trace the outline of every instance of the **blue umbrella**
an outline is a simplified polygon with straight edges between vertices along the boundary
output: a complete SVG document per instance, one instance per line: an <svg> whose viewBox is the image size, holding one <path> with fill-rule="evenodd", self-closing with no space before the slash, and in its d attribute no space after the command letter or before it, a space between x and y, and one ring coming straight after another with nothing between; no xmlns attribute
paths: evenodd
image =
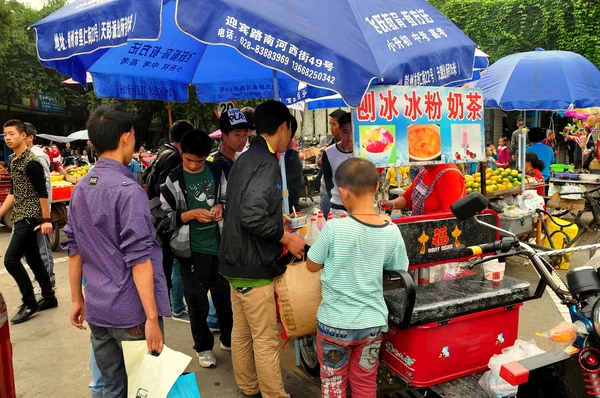
<svg viewBox="0 0 600 398"><path fill-rule="evenodd" d="M369 85L374 82L411 85L445 85L457 80L471 79L474 62L475 43L425 0L306 0L302 1L282 0L277 1L257 0L177 0L176 22L182 30L203 43L225 45L236 49L245 56L273 69L281 71L312 86L332 90L340 94L349 106L358 106Z"/></svg>
<svg viewBox="0 0 600 398"><path fill-rule="evenodd" d="M86 70L91 74L96 94L103 98L148 99L183 102L188 100L188 84L196 85L199 100L203 102L216 102L239 99L275 97L273 71L245 57L234 49L222 46L211 46L201 43L182 32L175 24L175 0L147 0L143 1L113 0L102 2L79 0L61 9L33 26L36 33L39 58L43 65L56 69L86 87ZM277 72L276 77L281 95L285 97L296 96L299 82L285 74Z"/></svg>
<svg viewBox="0 0 600 398"><path fill-rule="evenodd" d="M483 73L481 79L472 86L483 88L485 108L501 108L505 110L559 110L568 109L572 103L575 108L582 108L600 105L600 72L597 67L581 55L572 52L560 51L547 51L540 50L515 54L503 58L493 64Z"/></svg>

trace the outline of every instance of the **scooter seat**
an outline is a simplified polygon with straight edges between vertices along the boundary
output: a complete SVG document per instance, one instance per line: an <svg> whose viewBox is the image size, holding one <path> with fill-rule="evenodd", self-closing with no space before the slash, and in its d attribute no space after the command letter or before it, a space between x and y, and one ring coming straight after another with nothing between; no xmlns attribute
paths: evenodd
<svg viewBox="0 0 600 398"><path fill-rule="evenodd" d="M492 282L487 280L481 275L474 275L461 278L416 286L416 298L412 312L407 304L407 288L393 283L385 285L384 292L384 297L389 311L390 321L400 327L407 324L404 320L405 314L411 313L409 326L434 322L441 322L459 316L494 308L502 307L521 302L530 297L530 283L522 280L506 277L501 282Z"/></svg>

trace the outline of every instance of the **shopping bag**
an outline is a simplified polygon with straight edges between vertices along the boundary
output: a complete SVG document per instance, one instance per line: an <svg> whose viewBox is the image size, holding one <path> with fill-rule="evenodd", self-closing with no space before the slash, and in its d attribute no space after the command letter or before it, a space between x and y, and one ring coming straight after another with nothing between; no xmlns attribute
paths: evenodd
<svg viewBox="0 0 600 398"><path fill-rule="evenodd" d="M281 277L274 279L274 288L277 295L277 303L280 319L288 338L297 338L316 333L317 329L317 325L316 316L321 300L322 285L320 279L323 270L316 272L312 272L307 269L305 262L296 262L288 266L286 271Z"/></svg>
<svg viewBox="0 0 600 398"><path fill-rule="evenodd" d="M128 378L128 398L166 398L172 387L188 365L192 358L182 353L170 349L165 345L161 354L157 356L147 353L147 343L144 339L140 341L126 341L122 343L126 371Z"/></svg>
<svg viewBox="0 0 600 398"><path fill-rule="evenodd" d="M171 389L167 397L168 398L201 398L196 381L194 372L179 376L179 377Z"/></svg>

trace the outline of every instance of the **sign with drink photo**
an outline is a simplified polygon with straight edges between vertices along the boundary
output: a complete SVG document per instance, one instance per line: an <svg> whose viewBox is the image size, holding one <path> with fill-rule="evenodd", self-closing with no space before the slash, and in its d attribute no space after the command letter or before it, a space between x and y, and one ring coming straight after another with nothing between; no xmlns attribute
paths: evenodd
<svg viewBox="0 0 600 398"><path fill-rule="evenodd" d="M364 96L361 105L353 111L354 133L354 154L370 161L379 167L475 162L485 161L484 139L483 96L481 90L473 89L434 87L381 86L372 86Z"/></svg>

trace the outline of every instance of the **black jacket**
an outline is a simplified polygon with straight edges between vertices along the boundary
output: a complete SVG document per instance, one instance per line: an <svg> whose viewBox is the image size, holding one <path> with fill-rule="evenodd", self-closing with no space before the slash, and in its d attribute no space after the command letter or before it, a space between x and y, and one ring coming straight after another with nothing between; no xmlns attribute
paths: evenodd
<svg viewBox="0 0 600 398"><path fill-rule="evenodd" d="M265 139L258 136L247 151L236 160L229 174L227 193L227 203L219 253L220 273L228 278L259 279L273 279L283 274L287 266L278 264L275 261L281 256L283 247L279 241L284 233L282 210L282 179L276 155L270 152Z"/></svg>

